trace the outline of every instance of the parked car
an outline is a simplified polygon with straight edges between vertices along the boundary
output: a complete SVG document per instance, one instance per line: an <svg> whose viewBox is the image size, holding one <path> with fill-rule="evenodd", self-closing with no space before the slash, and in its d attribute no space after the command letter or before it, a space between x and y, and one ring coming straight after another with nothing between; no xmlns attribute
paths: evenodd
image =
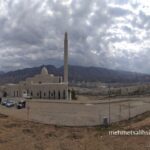
<svg viewBox="0 0 150 150"><path fill-rule="evenodd" d="M2 100L1 104L7 107L12 107L16 104L15 103L13 100L5 99L6 100Z"/></svg>
<svg viewBox="0 0 150 150"><path fill-rule="evenodd" d="M13 107L15 104L15 102L10 100L8 100L5 105L7 107Z"/></svg>
<svg viewBox="0 0 150 150"><path fill-rule="evenodd" d="M25 92L22 96L23 98L28 99L32 99L31 95L30 95L26 93Z"/></svg>
<svg viewBox="0 0 150 150"><path fill-rule="evenodd" d="M19 101L16 106L17 106L17 109L21 109L26 107L26 101L22 100L24 101Z"/></svg>
<svg viewBox="0 0 150 150"><path fill-rule="evenodd" d="M4 100L2 100L1 104L3 105L7 105L5 104L9 101L6 99Z"/></svg>

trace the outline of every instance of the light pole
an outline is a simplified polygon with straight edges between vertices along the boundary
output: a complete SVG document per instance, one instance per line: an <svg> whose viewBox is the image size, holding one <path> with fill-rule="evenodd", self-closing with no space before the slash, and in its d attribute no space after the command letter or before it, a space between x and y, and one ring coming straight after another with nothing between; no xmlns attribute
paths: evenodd
<svg viewBox="0 0 150 150"><path fill-rule="evenodd" d="M131 116L130 104L130 101L128 99L128 108L129 120ZM126 89L127 93L127 98L129 94L128 93L128 88Z"/></svg>
<svg viewBox="0 0 150 150"><path fill-rule="evenodd" d="M30 110L29 101L27 101L27 118L28 122L30 118L29 115L30 117Z"/></svg>
<svg viewBox="0 0 150 150"><path fill-rule="evenodd" d="M110 112L110 84L108 88L109 100L109 126L111 121L110 115L111 117Z"/></svg>
<svg viewBox="0 0 150 150"><path fill-rule="evenodd" d="M131 116L130 103L129 101L128 103L129 115L129 121L131 117Z"/></svg>
<svg viewBox="0 0 150 150"><path fill-rule="evenodd" d="M122 109L121 103L119 106L119 121L121 121Z"/></svg>

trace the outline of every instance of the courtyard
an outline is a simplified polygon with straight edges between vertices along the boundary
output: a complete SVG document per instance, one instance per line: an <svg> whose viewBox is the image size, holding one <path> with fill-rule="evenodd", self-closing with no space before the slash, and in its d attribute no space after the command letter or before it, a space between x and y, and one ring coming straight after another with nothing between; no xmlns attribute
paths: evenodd
<svg viewBox="0 0 150 150"><path fill-rule="evenodd" d="M103 118L105 117L109 118L110 115L110 120L107 121L114 122L122 120L125 120L133 117L144 112L149 111L150 105L150 100L149 102L150 97L138 97L136 98L122 98L106 100L84 101L61 101L37 100L31 99L33 100L27 100L27 107L24 109L17 109L14 107L10 108L6 108L5 106L0 105L0 113L8 115L13 117L18 118L25 120L33 121L42 123L49 124L68 126L93 126L98 125L103 123Z"/></svg>

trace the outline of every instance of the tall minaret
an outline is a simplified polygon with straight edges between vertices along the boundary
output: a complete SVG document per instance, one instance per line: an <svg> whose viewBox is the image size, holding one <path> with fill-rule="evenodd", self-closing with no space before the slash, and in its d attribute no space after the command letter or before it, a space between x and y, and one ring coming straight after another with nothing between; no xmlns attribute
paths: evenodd
<svg viewBox="0 0 150 150"><path fill-rule="evenodd" d="M65 32L64 45L64 82L67 83L68 83L68 39L67 32Z"/></svg>

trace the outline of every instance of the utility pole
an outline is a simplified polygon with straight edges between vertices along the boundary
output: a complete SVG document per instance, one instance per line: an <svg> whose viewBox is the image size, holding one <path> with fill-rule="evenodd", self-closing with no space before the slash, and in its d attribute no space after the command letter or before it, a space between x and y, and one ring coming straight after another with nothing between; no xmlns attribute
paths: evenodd
<svg viewBox="0 0 150 150"><path fill-rule="evenodd" d="M109 98L109 124L110 126L111 119L110 116L111 118L110 110L111 112L110 107L110 93L111 95L110 90L110 84L108 88L108 92L109 96L108 94Z"/></svg>
<svg viewBox="0 0 150 150"><path fill-rule="evenodd" d="M131 108L130 103L130 102L128 102L128 107L129 119L131 118L131 113L130 106Z"/></svg>
<svg viewBox="0 0 150 150"><path fill-rule="evenodd" d="M30 111L29 100L27 103L27 119L29 122L30 118Z"/></svg>
<svg viewBox="0 0 150 150"><path fill-rule="evenodd" d="M122 110L121 103L119 106L119 122L121 120Z"/></svg>
<svg viewBox="0 0 150 150"><path fill-rule="evenodd" d="M131 117L131 113L130 106L131 108L130 104L130 101L128 99L128 110L129 120ZM128 96L128 88L126 89L127 91L127 98Z"/></svg>

